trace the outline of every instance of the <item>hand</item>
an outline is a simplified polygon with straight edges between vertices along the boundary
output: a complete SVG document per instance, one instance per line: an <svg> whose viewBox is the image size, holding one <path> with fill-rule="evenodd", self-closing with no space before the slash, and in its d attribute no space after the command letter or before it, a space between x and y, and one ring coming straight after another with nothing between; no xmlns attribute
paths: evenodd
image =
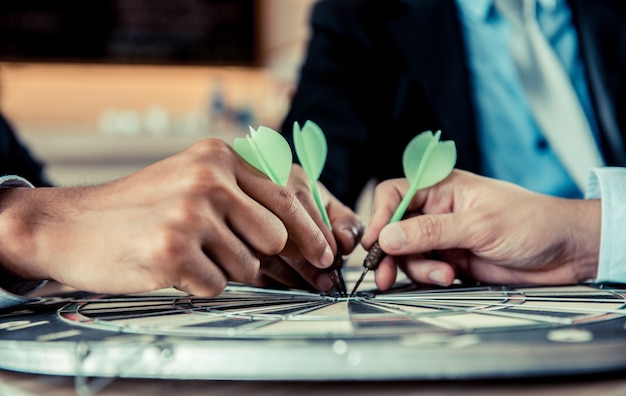
<svg viewBox="0 0 626 396"><path fill-rule="evenodd" d="M315 266L322 268L332 264L333 254L325 236L292 192L275 184L240 158L226 143L215 138L197 143L184 151L122 179L97 186L66 188L16 188L0 190L0 261L7 270L25 279L53 279L78 289L110 293L135 293L172 286L199 296L218 295L224 288L228 280L247 282L256 276L260 266L260 257L276 255L283 251L288 240L291 248Z"/></svg>
<svg viewBox="0 0 626 396"><path fill-rule="evenodd" d="M344 255L351 253L360 241L364 227L358 216L349 208L336 199L322 184L318 183L332 227L332 232L326 225L314 201L309 182L303 169L298 165L293 165L289 182L287 186L295 195L320 229L336 254L338 245ZM264 258L261 265L261 270L256 278L251 282L255 285L263 287L272 286L285 286L302 289L309 289L314 288L321 291L330 291L333 286L328 274L311 265L306 258L299 254L296 244L288 243L287 248L280 256L272 256Z"/></svg>
<svg viewBox="0 0 626 396"><path fill-rule="evenodd" d="M369 249L377 238L386 256L376 273L376 285L384 291L392 286L396 278L398 266L415 282L448 286L457 278L468 278L480 282L496 284L563 284L574 283L594 278L596 274L599 254L601 219L601 205L599 200L571 200L536 194L509 183L482 177L456 169L446 180L428 189L418 191L409 208L410 216L399 222L386 225L408 187L406 180L399 179L383 182L376 188L373 215L362 241L364 248Z"/></svg>

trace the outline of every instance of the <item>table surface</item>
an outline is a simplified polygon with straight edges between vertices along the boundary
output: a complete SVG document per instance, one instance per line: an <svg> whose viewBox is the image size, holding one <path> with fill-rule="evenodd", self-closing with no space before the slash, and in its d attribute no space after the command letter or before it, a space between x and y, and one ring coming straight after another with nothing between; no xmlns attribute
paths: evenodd
<svg viewBox="0 0 626 396"><path fill-rule="evenodd" d="M416 395L443 396L466 395L487 396L496 395L519 396L526 395L611 396L626 395L626 372L596 377L555 378L549 379L481 381L437 381L347 382L275 381L221 381L134 379L115 379L98 382L92 379L89 383L87 393L76 389L74 378L19 373L0 370L0 395L22 396L47 395L84 395L115 396L144 394L153 396L168 395L184 396L201 394L222 395L253 394L278 396L307 395L357 395L361 396L374 395Z"/></svg>

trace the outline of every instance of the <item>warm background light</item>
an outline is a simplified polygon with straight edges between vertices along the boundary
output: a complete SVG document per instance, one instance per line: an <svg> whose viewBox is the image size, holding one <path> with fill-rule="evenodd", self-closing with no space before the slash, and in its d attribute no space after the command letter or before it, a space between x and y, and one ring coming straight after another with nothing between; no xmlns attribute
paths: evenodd
<svg viewBox="0 0 626 396"><path fill-rule="evenodd" d="M286 110L308 35L307 21L313 0L264 0L258 2L259 40L259 66L245 67L173 66L40 63L0 63L0 110L7 116L36 155L48 164L48 173L54 182L63 185L101 182L117 178L176 152L204 137L218 137L229 140L246 132L248 126L264 125L277 128ZM225 107L216 106L216 96Z"/></svg>

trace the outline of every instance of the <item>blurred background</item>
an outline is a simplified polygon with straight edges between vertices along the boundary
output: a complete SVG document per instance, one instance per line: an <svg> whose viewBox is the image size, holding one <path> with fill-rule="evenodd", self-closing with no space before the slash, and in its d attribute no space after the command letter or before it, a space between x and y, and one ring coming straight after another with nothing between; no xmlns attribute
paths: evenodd
<svg viewBox="0 0 626 396"><path fill-rule="evenodd" d="M46 163L48 175L54 183L62 185L92 184L116 179L181 150L198 140L208 137L219 137L229 142L248 133L248 126L264 125L277 129L287 108L308 37L307 22L313 0L108 0L51 2L47 0L23 0L0 3L0 108L35 155Z"/></svg>

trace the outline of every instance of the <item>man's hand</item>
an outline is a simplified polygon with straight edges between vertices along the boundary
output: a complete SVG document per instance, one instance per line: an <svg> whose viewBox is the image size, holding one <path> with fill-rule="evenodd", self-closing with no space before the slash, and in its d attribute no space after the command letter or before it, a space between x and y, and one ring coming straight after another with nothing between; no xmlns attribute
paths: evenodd
<svg viewBox="0 0 626 396"><path fill-rule="evenodd" d="M97 186L64 188L15 188L0 190L0 261L5 269L25 279L53 279L78 289L110 293L133 293L169 287L174 287L199 296L218 295L224 288L228 280L247 282L257 279L261 258L274 256L283 252L300 257L320 269L332 264L334 244L329 246L330 235L315 222L293 192L272 182L240 158L226 143L216 139L209 139L198 143L184 151L119 180Z"/></svg>
<svg viewBox="0 0 626 396"><path fill-rule="evenodd" d="M446 180L432 187L418 192L412 202L406 220L386 225L408 187L406 180L399 179L383 182L375 189L374 214L363 238L363 246L368 250L377 239L387 255L376 272L376 284L383 290L388 289L395 282L398 266L415 282L448 286L457 278L500 284L563 284L580 282L595 277L598 263L601 221L601 203L597 200L577 200L557 198L533 193L512 184L479 176L456 169Z"/></svg>
<svg viewBox="0 0 626 396"><path fill-rule="evenodd" d="M351 253L360 241L363 231L363 225L357 215L328 192L324 186L318 183L332 227L332 232L326 225L314 201L308 179L302 168L298 165L293 165L289 182L287 188L292 191L317 225L336 254L338 245L344 255ZM271 256L263 259L259 275L252 283L259 286L281 285L295 288L308 289L312 288L323 291L329 291L333 285L326 273L311 265L307 259L299 253L298 244L290 238L285 251L279 256Z"/></svg>

